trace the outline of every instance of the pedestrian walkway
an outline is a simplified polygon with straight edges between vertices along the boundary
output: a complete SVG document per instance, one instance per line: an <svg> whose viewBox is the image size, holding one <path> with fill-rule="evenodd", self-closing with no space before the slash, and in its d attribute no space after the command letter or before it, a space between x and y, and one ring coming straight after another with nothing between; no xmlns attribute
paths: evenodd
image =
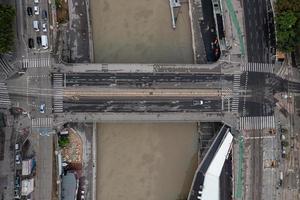
<svg viewBox="0 0 300 200"><path fill-rule="evenodd" d="M275 120L274 116L260 116L256 117L241 117L240 120L240 130L254 130L270 128L276 128L275 125Z"/></svg>
<svg viewBox="0 0 300 200"><path fill-rule="evenodd" d="M231 107L232 112L238 112L239 106L239 99L240 85L241 75L239 74L234 74L233 89L233 97Z"/></svg>
<svg viewBox="0 0 300 200"><path fill-rule="evenodd" d="M248 72L255 72L270 73L274 73L274 64L264 63L246 63L241 66L241 71Z"/></svg>
<svg viewBox="0 0 300 200"><path fill-rule="evenodd" d="M53 75L53 87L54 91L53 104L54 112L57 113L63 112L63 81L64 75L60 73L56 73L54 74Z"/></svg>
<svg viewBox="0 0 300 200"><path fill-rule="evenodd" d="M51 65L51 61L50 57L36 57L32 58L27 58L22 60L22 68L29 68L46 67L50 67Z"/></svg>
<svg viewBox="0 0 300 200"><path fill-rule="evenodd" d="M10 64L4 56L0 55L0 80L4 80L11 76L15 71L14 68L14 66Z"/></svg>
<svg viewBox="0 0 300 200"><path fill-rule="evenodd" d="M226 6L228 10L233 24L236 30L238 36L240 49L240 52L242 56L245 55L245 50L243 36L243 31L239 23L238 17L237 16L238 12L236 12L236 10L233 4L232 0L226 0Z"/></svg>
<svg viewBox="0 0 300 200"><path fill-rule="evenodd" d="M225 112L231 112L231 110L232 98L230 97L223 97L222 100L222 110Z"/></svg>
<svg viewBox="0 0 300 200"><path fill-rule="evenodd" d="M31 122L32 128L51 128L53 124L53 118L34 118L36 119L32 119Z"/></svg>
<svg viewBox="0 0 300 200"><path fill-rule="evenodd" d="M232 89L226 87L222 87L222 110L226 112L230 112L231 110L230 106L232 101L233 93L232 94Z"/></svg>
<svg viewBox="0 0 300 200"><path fill-rule="evenodd" d="M8 92L7 88L6 83L0 82L0 108L6 108L10 106L11 104L11 103Z"/></svg>

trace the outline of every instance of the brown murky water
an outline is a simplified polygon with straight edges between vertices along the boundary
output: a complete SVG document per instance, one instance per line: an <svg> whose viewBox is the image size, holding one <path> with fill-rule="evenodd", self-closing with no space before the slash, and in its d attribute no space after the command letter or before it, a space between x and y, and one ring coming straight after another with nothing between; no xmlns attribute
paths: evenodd
<svg viewBox="0 0 300 200"><path fill-rule="evenodd" d="M137 124L107 123L105 124L98 124L97 151L97 200L115 200L119 199L126 200L176 200L182 197L186 197L189 191L193 176L197 166L197 144L196 123L139 123Z"/></svg>
<svg viewBox="0 0 300 200"><path fill-rule="evenodd" d="M193 63L192 44L190 22L188 12L188 3L183 3L179 11L176 31L171 28L171 17L169 5L169 0L128 0L124 1L120 0L91 0L91 14L93 33L95 62L108 63Z"/></svg>

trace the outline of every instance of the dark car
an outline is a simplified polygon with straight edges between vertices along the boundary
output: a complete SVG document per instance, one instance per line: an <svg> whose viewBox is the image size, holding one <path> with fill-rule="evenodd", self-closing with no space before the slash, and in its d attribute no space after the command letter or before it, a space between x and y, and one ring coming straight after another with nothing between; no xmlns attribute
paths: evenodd
<svg viewBox="0 0 300 200"><path fill-rule="evenodd" d="M32 8L31 7L27 7L27 14L30 16L34 15L33 14Z"/></svg>
<svg viewBox="0 0 300 200"><path fill-rule="evenodd" d="M47 18L47 12L48 11L44 10L42 12L42 18L45 19Z"/></svg>
<svg viewBox="0 0 300 200"><path fill-rule="evenodd" d="M40 36L37 36L36 39L38 45L42 45L41 44L42 41Z"/></svg>
<svg viewBox="0 0 300 200"><path fill-rule="evenodd" d="M28 39L28 44L29 48L34 48L34 40L31 38Z"/></svg>

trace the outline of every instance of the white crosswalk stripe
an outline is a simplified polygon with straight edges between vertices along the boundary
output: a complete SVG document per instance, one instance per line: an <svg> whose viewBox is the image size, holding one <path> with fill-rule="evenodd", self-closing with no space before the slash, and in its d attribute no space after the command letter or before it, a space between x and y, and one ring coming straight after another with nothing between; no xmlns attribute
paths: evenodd
<svg viewBox="0 0 300 200"><path fill-rule="evenodd" d="M63 82L64 74L56 73L54 74L53 75L53 87L54 91L53 104L54 112L56 113L63 112Z"/></svg>
<svg viewBox="0 0 300 200"><path fill-rule="evenodd" d="M35 57L31 58L26 58L22 60L22 68L29 68L46 67L50 67L51 65L51 61L50 57Z"/></svg>
<svg viewBox="0 0 300 200"><path fill-rule="evenodd" d="M51 128L53 125L53 118L34 118L36 119L32 119L31 122L32 128Z"/></svg>
<svg viewBox="0 0 300 200"><path fill-rule="evenodd" d="M11 104L11 103L8 92L6 84L2 82L0 82L0 107L4 108L8 108Z"/></svg>
<svg viewBox="0 0 300 200"><path fill-rule="evenodd" d="M239 104L239 99L240 85L240 81L241 77L240 74L234 74L233 89L233 95L231 107L231 111L234 112L238 112Z"/></svg>
<svg viewBox="0 0 300 200"><path fill-rule="evenodd" d="M222 110L226 112L230 112L231 111L230 107L232 98L233 96L233 92L231 88L226 87L222 87Z"/></svg>
<svg viewBox="0 0 300 200"><path fill-rule="evenodd" d="M274 73L274 64L264 63L246 63L241 66L241 71L247 72L245 71L252 72L257 72L270 73Z"/></svg>
<svg viewBox="0 0 300 200"><path fill-rule="evenodd" d="M257 117L240 117L240 130L247 130L262 129L271 128L275 128L275 120L274 116L259 116Z"/></svg>

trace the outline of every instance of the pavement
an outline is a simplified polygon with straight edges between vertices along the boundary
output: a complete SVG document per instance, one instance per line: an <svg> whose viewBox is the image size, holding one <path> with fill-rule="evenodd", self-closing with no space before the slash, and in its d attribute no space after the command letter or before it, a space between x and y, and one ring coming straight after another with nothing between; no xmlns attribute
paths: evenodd
<svg viewBox="0 0 300 200"><path fill-rule="evenodd" d="M189 6L190 4L189 11L191 16L192 16L190 20L191 20L191 25L193 44L192 42L193 46L194 59L195 63L200 64L206 63L207 61L205 49L202 35L201 30L200 24L198 22L199 20L203 20L203 17L202 4L201 0L189 0Z"/></svg>
<svg viewBox="0 0 300 200"><path fill-rule="evenodd" d="M3 158L1 155L0 162L0 199L13 199L14 193L13 194L14 190L15 184L14 186L15 172L15 157L14 146L15 136L13 126L13 121L12 116L8 115L7 116L7 127L2 129L1 132L1 136L4 140L4 144L2 143L0 144L5 146L3 148L4 151L0 153L2 154L3 152Z"/></svg>
<svg viewBox="0 0 300 200"><path fill-rule="evenodd" d="M34 199L50 199L52 198L52 194L53 188L52 189L53 181L53 177L55 177L53 174L53 150L53 137L52 135L48 136L40 136L38 132L34 131L32 132L37 135L37 144L36 155L37 165L35 183Z"/></svg>
<svg viewBox="0 0 300 200"><path fill-rule="evenodd" d="M85 63L90 62L90 58L89 27L88 15L89 15L87 6L86 1L76 0L70 0L68 1L69 11L69 42L68 40L70 51L70 62L75 63Z"/></svg>
<svg viewBox="0 0 300 200"><path fill-rule="evenodd" d="M245 57L245 49L244 45L245 41L244 16L243 9L241 0L225 0L227 1L222 1L223 5L223 14L225 26L225 39L229 49L229 54L228 56L229 60L237 58L236 55L242 55L244 59Z"/></svg>
<svg viewBox="0 0 300 200"><path fill-rule="evenodd" d="M82 188L85 192L85 198L88 199L93 199L92 197L94 192L96 192L94 188L93 187L95 184L94 180L95 178L93 170L94 170L95 166L93 158L93 154L96 153L96 148L94 142L95 139L93 133L93 125L90 123L70 123L72 124L68 124L77 132L75 133L79 135L82 142L82 148L83 155L82 159L83 169L80 180L83 182L80 184L81 190Z"/></svg>

